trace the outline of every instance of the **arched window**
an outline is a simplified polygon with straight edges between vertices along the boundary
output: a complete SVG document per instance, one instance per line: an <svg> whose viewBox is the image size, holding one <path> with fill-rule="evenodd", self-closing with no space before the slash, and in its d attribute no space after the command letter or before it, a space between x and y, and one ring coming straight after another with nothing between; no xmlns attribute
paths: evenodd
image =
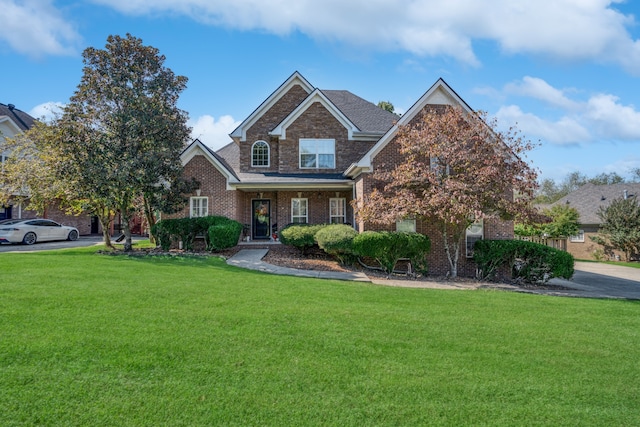
<svg viewBox="0 0 640 427"><path fill-rule="evenodd" d="M270 148L267 142L261 140L255 142L252 147L252 167L270 167Z"/></svg>

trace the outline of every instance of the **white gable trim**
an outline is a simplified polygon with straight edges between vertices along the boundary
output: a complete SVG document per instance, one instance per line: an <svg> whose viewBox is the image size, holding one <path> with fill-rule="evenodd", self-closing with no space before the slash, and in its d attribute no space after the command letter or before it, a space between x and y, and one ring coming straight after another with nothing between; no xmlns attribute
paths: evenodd
<svg viewBox="0 0 640 427"><path fill-rule="evenodd" d="M197 139L185 149L180 156L181 161L183 166L186 166L188 162L192 160L195 156L200 155L204 156L226 179L226 190L233 190L231 184L239 183L239 180L227 168L224 164L222 164L200 140Z"/></svg>
<svg viewBox="0 0 640 427"><path fill-rule="evenodd" d="M279 87L255 110L229 135L233 138L238 138L242 141L246 141L246 132L255 122L290 90L294 85L299 85L309 94L315 89L301 74L296 71Z"/></svg>
<svg viewBox="0 0 640 427"><path fill-rule="evenodd" d="M14 133L14 135L3 135L5 134L0 135L0 136L9 137L13 137L18 134L23 132L21 128L8 116L0 116L0 124L5 124L8 128L13 129Z"/></svg>
<svg viewBox="0 0 640 427"><path fill-rule="evenodd" d="M371 170L373 160L387 144L391 142L396 135L399 127L407 124L429 104L459 106L469 113L473 112L470 106L461 98L457 94L441 77L431 87L398 121L397 124L391 127L369 151L356 163L350 166L344 175L354 177L363 172L367 172Z"/></svg>
<svg viewBox="0 0 640 427"><path fill-rule="evenodd" d="M286 129L293 123L309 108L315 103L318 102L324 106L348 131L348 139L352 141L354 132L359 132L358 128L318 89L316 89L293 111L277 126L268 135L280 137L282 139L286 139Z"/></svg>

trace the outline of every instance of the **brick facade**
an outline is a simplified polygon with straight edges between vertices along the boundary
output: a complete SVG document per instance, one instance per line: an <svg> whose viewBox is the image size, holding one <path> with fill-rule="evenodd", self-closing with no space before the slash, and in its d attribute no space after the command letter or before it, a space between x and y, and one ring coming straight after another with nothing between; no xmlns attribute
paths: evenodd
<svg viewBox="0 0 640 427"><path fill-rule="evenodd" d="M278 144L278 139L270 137L269 132L297 107L309 94L299 85L295 85L285 94L247 130L246 141L240 142L240 172L261 171L277 172L280 162L279 158L281 150ZM261 167L257 168L251 168L251 150L254 143L259 140L266 141L270 147L270 168Z"/></svg>
<svg viewBox="0 0 640 427"><path fill-rule="evenodd" d="M184 176L189 178L194 177L200 184L200 197L208 197L208 211L209 215L216 215L225 216L235 220L242 221L242 214L239 208L241 204L241 199L238 191L234 190L227 190L227 182L225 176L203 155L195 155L184 167ZM181 211L175 214L164 216L168 218L190 217L190 205L188 204ZM196 197L197 193L190 195Z"/></svg>

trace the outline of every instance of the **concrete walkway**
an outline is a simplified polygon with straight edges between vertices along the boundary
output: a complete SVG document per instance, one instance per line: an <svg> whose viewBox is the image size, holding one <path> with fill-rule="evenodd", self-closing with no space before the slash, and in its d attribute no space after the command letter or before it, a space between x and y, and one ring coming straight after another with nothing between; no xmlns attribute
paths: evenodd
<svg viewBox="0 0 640 427"><path fill-rule="evenodd" d="M262 261L262 259L267 253L269 249L242 249L235 255L227 260L227 264L242 268L260 271L274 274L295 276L328 279L370 282L369 278L364 273L354 272L355 273L347 272L302 270L277 266Z"/></svg>
<svg viewBox="0 0 640 427"><path fill-rule="evenodd" d="M351 281L368 282L380 285L417 288L470 290L483 288L497 289L528 293L557 296L592 298L640 299L640 269L597 263L576 262L575 274L573 280L553 279L548 283L565 287L567 289L527 289L505 284L486 283L473 281L465 282L447 282L416 280L401 280L370 278L365 274L360 272L342 272L302 270L277 266L261 261L269 249L243 249L227 260L227 264L243 268L275 274Z"/></svg>

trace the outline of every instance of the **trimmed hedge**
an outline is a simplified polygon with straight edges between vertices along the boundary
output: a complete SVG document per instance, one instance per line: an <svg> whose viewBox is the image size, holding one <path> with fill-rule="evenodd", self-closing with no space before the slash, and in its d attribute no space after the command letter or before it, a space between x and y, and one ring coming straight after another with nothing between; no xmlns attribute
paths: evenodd
<svg viewBox="0 0 640 427"><path fill-rule="evenodd" d="M223 216L205 216L207 217L167 219L160 221L153 226L152 232L156 237L158 243L164 251L170 249L172 243L183 242L183 248L186 250L192 250L194 241L196 236L201 235L205 237L206 250L220 250L237 245L242 228L242 224ZM213 227L228 227L229 230L218 229L214 234L216 237L216 243L212 244L211 234L208 230ZM240 230L237 234L235 242L230 246L220 247L220 245L228 245L239 225ZM219 234L226 235L221 242Z"/></svg>
<svg viewBox="0 0 640 427"><path fill-rule="evenodd" d="M209 242L207 246L209 250L218 251L233 247L237 245L243 228L243 225L236 221L229 220L227 223L223 224L213 225L208 228L208 232L207 234Z"/></svg>
<svg viewBox="0 0 640 427"><path fill-rule="evenodd" d="M279 231L279 238L282 244L290 245L296 247L305 255L308 249L316 245L315 235L318 231L327 226L327 224L312 225L310 224L297 224L289 224Z"/></svg>
<svg viewBox="0 0 640 427"><path fill-rule="evenodd" d="M474 259L478 266L478 278L485 280L495 278L500 269L508 269L511 273L513 279L520 279L529 283L545 282L555 277L570 279L574 272L574 257L567 252L536 243L516 240L478 240L474 246Z"/></svg>
<svg viewBox="0 0 640 427"><path fill-rule="evenodd" d="M355 259L352 246L353 240L358 233L352 226L341 224L332 224L320 229L315 235L315 239L319 247L329 254L337 258L340 263L344 265L352 264Z"/></svg>
<svg viewBox="0 0 640 427"><path fill-rule="evenodd" d="M366 231L353 238L353 251L356 255L374 258L382 267L387 274L392 273L397 263L400 259L408 259L415 270L426 275L428 269L426 257L430 250L431 243L429 237L425 235L417 233L396 232L380 231L382 232L370 231Z"/></svg>

